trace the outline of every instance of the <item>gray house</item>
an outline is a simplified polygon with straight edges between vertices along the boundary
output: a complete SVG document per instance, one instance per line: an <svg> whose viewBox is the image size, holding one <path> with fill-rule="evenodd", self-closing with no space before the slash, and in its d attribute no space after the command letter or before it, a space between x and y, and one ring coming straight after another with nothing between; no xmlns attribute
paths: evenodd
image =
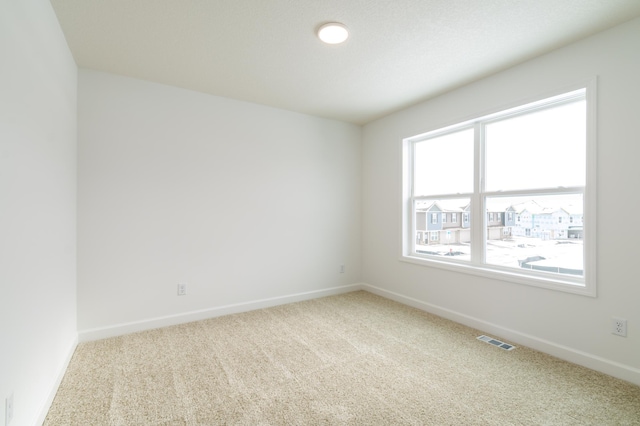
<svg viewBox="0 0 640 426"><path fill-rule="evenodd" d="M425 207L416 210L416 242L423 245L434 244L447 244L465 242L470 242L468 206L464 208L457 208L453 206L444 207L442 202L435 202Z"/></svg>

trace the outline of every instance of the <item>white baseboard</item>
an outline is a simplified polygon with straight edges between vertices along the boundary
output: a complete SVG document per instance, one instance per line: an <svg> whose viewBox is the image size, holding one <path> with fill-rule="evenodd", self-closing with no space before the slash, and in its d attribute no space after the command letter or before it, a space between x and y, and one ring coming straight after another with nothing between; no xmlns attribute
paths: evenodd
<svg viewBox="0 0 640 426"><path fill-rule="evenodd" d="M507 328L454 311L364 283L361 283L362 289L375 294L465 325L513 342L579 365L586 367L640 386L640 369L619 363L543 339Z"/></svg>
<svg viewBox="0 0 640 426"><path fill-rule="evenodd" d="M173 315L148 319L134 322L118 324L110 326L79 331L79 341L84 342L119 336L131 333L186 323L232 314L256 310L291 303L351 292L364 289L361 283L354 284L307 292L258 300L194 311Z"/></svg>
<svg viewBox="0 0 640 426"><path fill-rule="evenodd" d="M360 290L365 290L378 295L482 331L513 342L551 355L556 357L606 374L640 386L640 369L619 363L569 347L514 330L410 297L364 283L356 283L350 285L234 304L180 314L80 331L77 338L82 342L96 340L200 320L260 309ZM51 404L56 392L53 392L47 407ZM59 379L61 380L64 373L63 369ZM69 359L74 351L69 354Z"/></svg>
<svg viewBox="0 0 640 426"><path fill-rule="evenodd" d="M65 358L58 368L58 372L54 382L51 387L49 394L43 404L39 415L37 419L36 425L42 425L45 420L51 406L68 367L72 357L78 344L78 336L76 334L68 348Z"/></svg>

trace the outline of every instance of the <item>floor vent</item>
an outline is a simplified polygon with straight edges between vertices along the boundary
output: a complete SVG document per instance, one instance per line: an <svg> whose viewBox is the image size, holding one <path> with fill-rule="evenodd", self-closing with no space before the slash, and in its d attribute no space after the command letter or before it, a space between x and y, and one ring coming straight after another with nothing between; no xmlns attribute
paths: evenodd
<svg viewBox="0 0 640 426"><path fill-rule="evenodd" d="M505 350L511 350L515 349L515 346L511 345L490 337L484 335L480 335L482 336L477 337L477 339L498 347L499 347Z"/></svg>

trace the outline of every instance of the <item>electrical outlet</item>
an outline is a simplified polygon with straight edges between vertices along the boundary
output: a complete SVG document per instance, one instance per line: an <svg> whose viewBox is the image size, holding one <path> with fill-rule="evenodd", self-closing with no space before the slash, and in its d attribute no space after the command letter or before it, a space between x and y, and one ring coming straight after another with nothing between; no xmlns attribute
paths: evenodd
<svg viewBox="0 0 640 426"><path fill-rule="evenodd" d="M339 269L340 271L340 273L345 273L345 266L346 265L342 264Z"/></svg>
<svg viewBox="0 0 640 426"><path fill-rule="evenodd" d="M5 426L10 426L9 425L13 418L14 406L13 397L13 393L8 397L6 398L5 403Z"/></svg>
<svg viewBox="0 0 640 426"><path fill-rule="evenodd" d="M187 284L185 283L179 283L178 286L177 295L179 296L183 296L187 294Z"/></svg>
<svg viewBox="0 0 640 426"><path fill-rule="evenodd" d="M613 334L625 337L627 336L627 320L625 319L613 317L612 320L612 332Z"/></svg>

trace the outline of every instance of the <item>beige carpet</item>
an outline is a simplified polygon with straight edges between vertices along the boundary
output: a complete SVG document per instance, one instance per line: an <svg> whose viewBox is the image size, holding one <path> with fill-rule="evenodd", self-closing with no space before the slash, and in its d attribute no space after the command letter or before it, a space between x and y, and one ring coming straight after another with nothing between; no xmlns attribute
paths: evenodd
<svg viewBox="0 0 640 426"><path fill-rule="evenodd" d="M218 318L78 345L44 425L395 425L640 425L640 388L630 384L522 347L507 352L476 339L480 332L362 291Z"/></svg>

